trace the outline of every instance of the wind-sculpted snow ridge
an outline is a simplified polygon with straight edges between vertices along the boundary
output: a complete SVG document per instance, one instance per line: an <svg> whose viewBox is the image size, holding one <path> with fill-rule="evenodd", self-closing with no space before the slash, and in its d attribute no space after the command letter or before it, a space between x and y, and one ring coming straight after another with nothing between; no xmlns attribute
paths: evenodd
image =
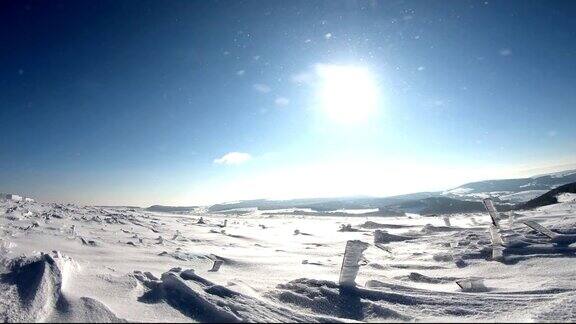
<svg viewBox="0 0 576 324"><path fill-rule="evenodd" d="M374 231L374 243L382 243L399 242L403 241L412 240L416 238L417 237L414 237L402 235L389 234L389 233L383 230L378 230L378 229Z"/></svg>
<svg viewBox="0 0 576 324"><path fill-rule="evenodd" d="M4 316L4 322L25 321L32 321L36 322L45 320L56 306L56 304L61 294L63 278L62 270L68 260L63 259L60 255L41 254L36 256L27 258L23 257L8 261L7 266L8 272L2 275L0 279L2 286L2 294L3 306L1 311ZM16 303L10 303L9 300L16 300Z"/></svg>
<svg viewBox="0 0 576 324"><path fill-rule="evenodd" d="M302 310L347 319L365 321L409 321L420 320L443 321L452 319L457 316L463 320L476 321L507 321L514 319L521 321L526 321L542 315L534 310L547 305L554 300L553 294L510 294L488 293L466 293L433 291L377 281L368 281L365 288L359 287L353 288L341 287L334 282L301 278L278 286L278 290L270 293L269 296L276 299L286 305L291 305ZM565 318L573 318L574 311L565 311ZM511 309L516 317L511 317ZM560 312L560 306L555 310Z"/></svg>
<svg viewBox="0 0 576 324"><path fill-rule="evenodd" d="M182 268L174 268L162 274L160 280L151 274L135 271L134 276L139 280L149 289L139 300L145 303L156 303L164 301L193 320L201 322L303 322L340 322L336 319L326 316L308 315L304 313L299 313L275 303L248 296L212 282L195 274L191 269L182 271Z"/></svg>
<svg viewBox="0 0 576 324"><path fill-rule="evenodd" d="M68 299L64 294L63 289L70 273L76 265L74 261L59 252L55 251L49 254L43 253L28 257L24 256L8 260L3 260L3 269L0 278L0 318L5 322L83 321L96 321L117 322L121 321L114 314L98 301L85 297L77 299Z"/></svg>

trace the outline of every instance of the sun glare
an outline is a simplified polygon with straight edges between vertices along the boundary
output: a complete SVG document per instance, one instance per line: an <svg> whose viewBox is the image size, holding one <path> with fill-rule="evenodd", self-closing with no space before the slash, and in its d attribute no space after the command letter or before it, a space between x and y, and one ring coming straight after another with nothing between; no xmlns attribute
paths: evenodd
<svg viewBox="0 0 576 324"><path fill-rule="evenodd" d="M358 123L367 121L377 111L379 91L376 82L368 69L362 67L338 65L317 65L317 73L320 78L320 86L318 92L318 97L321 108L329 117L330 119L338 122L353 123Z"/></svg>

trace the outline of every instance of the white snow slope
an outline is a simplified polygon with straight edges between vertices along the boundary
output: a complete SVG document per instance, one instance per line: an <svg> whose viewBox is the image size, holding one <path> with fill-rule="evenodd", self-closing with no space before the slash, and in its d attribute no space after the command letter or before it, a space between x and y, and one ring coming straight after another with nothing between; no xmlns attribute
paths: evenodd
<svg viewBox="0 0 576 324"><path fill-rule="evenodd" d="M379 321L576 321L576 268L574 264L576 247L554 245L520 222L527 219L534 220L558 233L576 233L576 202L569 201L516 214L514 224L502 219L500 231L508 245L499 261L492 260L492 249L488 232L490 217L483 213L452 215L446 224L443 217L422 217L415 215L400 217L318 217L291 215L263 215L256 211L242 215L175 215L124 208L104 208L24 202L0 202L0 321L11 322L41 321L88 322L152 321L169 322L322 322ZM341 288L337 283L344 248L348 240L361 240L371 244L364 254L367 262L360 269L356 289ZM482 278L481 289L462 291L454 281L468 278ZM218 271L210 271L214 260L224 261ZM380 231L378 248L373 243L374 230ZM352 224L345 230L339 231L342 224Z"/></svg>

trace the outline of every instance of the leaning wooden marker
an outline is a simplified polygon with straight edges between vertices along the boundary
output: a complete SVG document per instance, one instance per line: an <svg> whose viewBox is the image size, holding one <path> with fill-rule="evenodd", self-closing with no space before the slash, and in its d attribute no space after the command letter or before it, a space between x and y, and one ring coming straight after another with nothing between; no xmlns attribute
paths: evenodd
<svg viewBox="0 0 576 324"><path fill-rule="evenodd" d="M498 213L494 205L492 200L489 198L485 198L484 200L483 198L483 203L491 218L492 222L493 225L499 228L499 223L498 225L499 218Z"/></svg>
<svg viewBox="0 0 576 324"><path fill-rule="evenodd" d="M488 198L483 199L483 203L491 218L492 222L490 226L489 230L492 246L492 260L501 260L503 257L504 242L499 231L499 218L498 213L494 205L492 199Z"/></svg>
<svg viewBox="0 0 576 324"><path fill-rule="evenodd" d="M550 242L558 245L565 246L576 243L576 235L572 234L562 234L556 233L534 221L526 220L521 222L522 223L548 238Z"/></svg>
<svg viewBox="0 0 576 324"><path fill-rule="evenodd" d="M553 232L550 230L537 223L534 221L526 220L521 223L523 223L529 227L542 234L546 236L550 239L555 239L558 235L558 234Z"/></svg>
<svg viewBox="0 0 576 324"><path fill-rule="evenodd" d="M362 258L363 252L368 248L369 244L358 240L351 240L347 241L341 269L340 273L339 284L345 287L353 287L356 285L355 280L358 273L360 267L359 262Z"/></svg>

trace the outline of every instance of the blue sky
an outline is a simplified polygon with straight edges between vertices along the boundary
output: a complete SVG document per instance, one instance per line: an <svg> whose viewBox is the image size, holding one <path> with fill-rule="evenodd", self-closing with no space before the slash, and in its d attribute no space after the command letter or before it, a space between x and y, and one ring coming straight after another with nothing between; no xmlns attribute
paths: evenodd
<svg viewBox="0 0 576 324"><path fill-rule="evenodd" d="M83 1L20 1L0 4L0 191L19 192L42 200L100 204L198 204L240 199L354 195L389 195L428 190L443 190L472 180L525 176L574 166L576 154L576 19L576 4L566 1Z"/></svg>

